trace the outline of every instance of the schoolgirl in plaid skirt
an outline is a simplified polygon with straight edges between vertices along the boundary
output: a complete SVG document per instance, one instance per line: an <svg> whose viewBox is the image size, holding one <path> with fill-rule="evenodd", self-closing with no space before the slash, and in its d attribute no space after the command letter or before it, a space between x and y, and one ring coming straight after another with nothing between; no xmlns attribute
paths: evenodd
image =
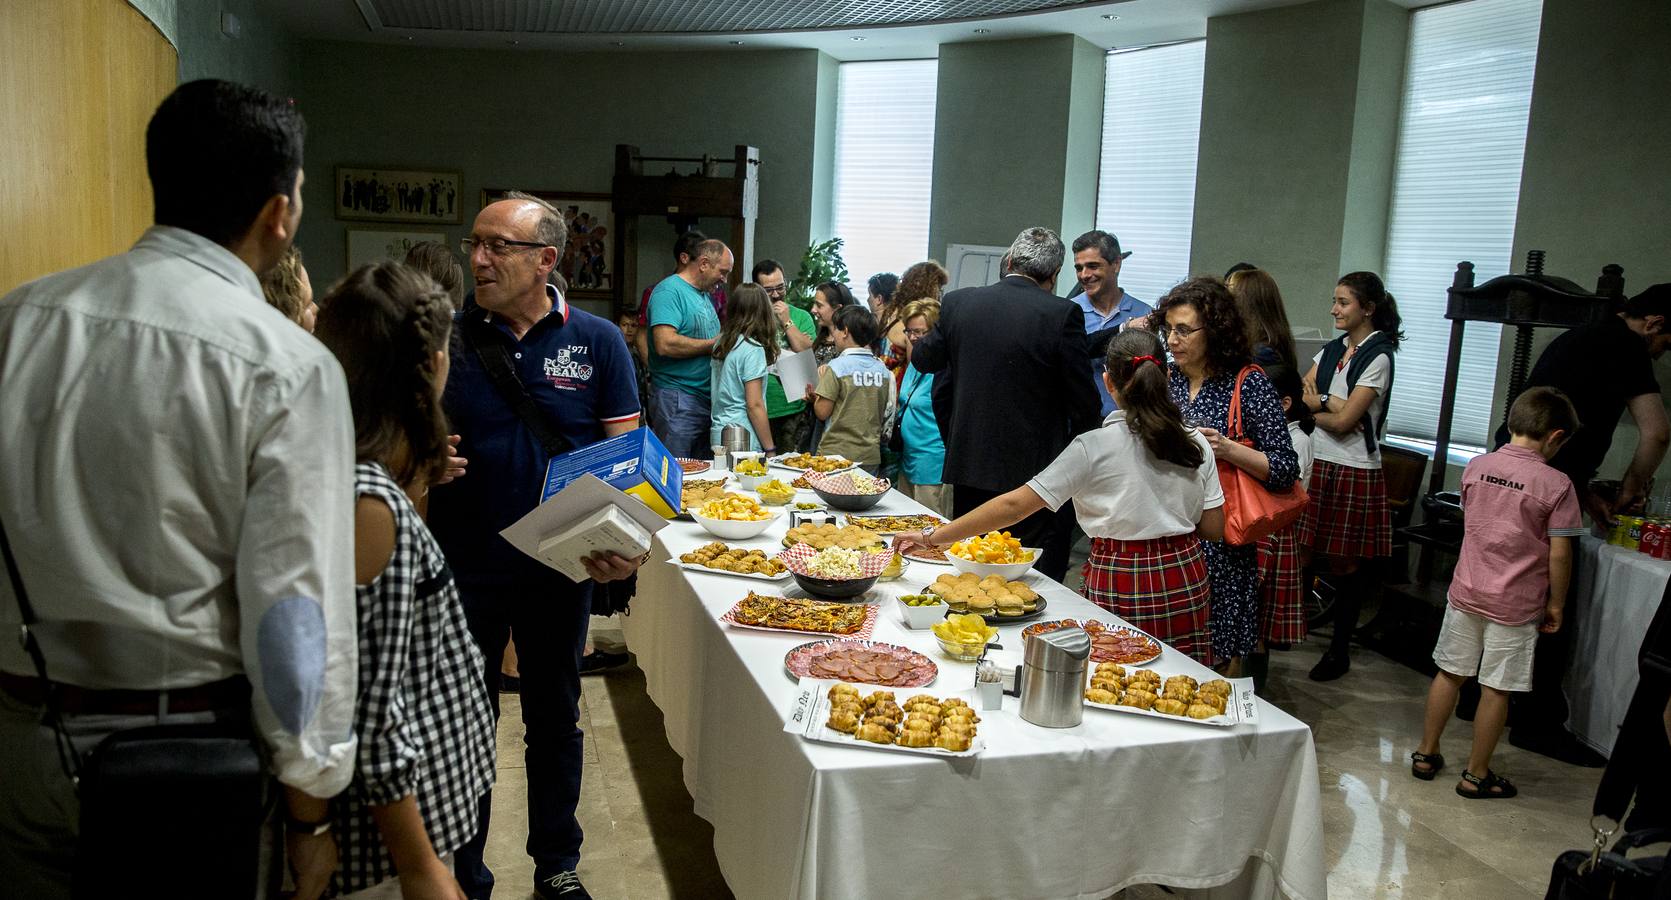
<svg viewBox="0 0 1671 900"><path fill-rule="evenodd" d="M1308 508L1297 524L1296 536L1302 552L1311 554L1331 576L1335 596L1334 629L1329 650L1310 673L1313 680L1333 680L1348 671L1350 645L1362 597L1376 586L1367 562L1391 554L1391 522L1381 464L1380 448L1394 373L1393 358L1402 337L1395 300L1377 275L1366 271L1345 274L1335 286L1331 311L1336 329L1345 333L1320 351L1303 381L1304 401L1315 417L1314 450L1316 456Z"/></svg>
<svg viewBox="0 0 1671 900"><path fill-rule="evenodd" d="M1077 436L1052 464L1020 488L1000 496L940 528L895 536L896 549L924 543L944 544L1007 526L1041 509L1055 510L1071 500L1081 527L1093 540L1092 554L1085 568L1085 593L1089 600L1199 661L1212 662L1208 620L1209 582L1198 534L1214 539L1223 533L1223 495L1211 450L1202 434L1186 427L1168 396L1164 352L1158 340L1147 331L1131 330L1117 336L1108 344L1106 383L1119 408L1105 419L1103 428Z"/></svg>
<svg viewBox="0 0 1671 900"><path fill-rule="evenodd" d="M1261 607L1259 653L1264 654L1270 644L1289 645L1302 642L1307 632L1307 618L1304 605L1303 579L1296 522L1258 542L1258 557ZM1316 426L1304 401L1300 374L1284 361L1265 365L1267 376L1278 393L1287 419L1287 427L1298 461L1300 485L1309 491L1313 466L1312 433ZM1262 657L1254 662L1254 676L1260 680L1268 659Z"/></svg>
<svg viewBox="0 0 1671 900"><path fill-rule="evenodd" d="M355 774L347 790L333 801L333 827L339 854L331 895L352 896L374 889L381 897L397 886L406 895L462 896L449 864L451 853L475 835L479 798L493 786L495 755L493 718L481 677L484 661L471 636L447 562L408 494L421 494L444 473L450 453L438 395L446 374L445 351L451 320L450 300L431 279L390 261L356 269L331 293L315 332L340 360L348 382L356 430L356 594L358 609L359 673L355 726L358 741Z"/></svg>

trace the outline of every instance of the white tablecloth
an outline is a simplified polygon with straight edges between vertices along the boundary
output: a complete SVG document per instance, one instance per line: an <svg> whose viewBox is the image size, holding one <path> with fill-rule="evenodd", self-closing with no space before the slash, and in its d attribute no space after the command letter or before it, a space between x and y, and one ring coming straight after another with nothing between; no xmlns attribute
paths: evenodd
<svg viewBox="0 0 1671 900"><path fill-rule="evenodd" d="M694 524L676 521L658 535L656 551L641 572L626 632L682 767L697 813L715 826L715 853L729 885L741 898L882 898L895 896L1101 898L1132 883L1158 883L1203 890L1214 896L1324 898L1326 894L1318 774L1309 727L1261 700L1258 725L1215 728L1087 709L1082 725L1064 730L1036 727L1018 717L1018 699L1005 696L1003 710L981 713L987 750L978 757L954 760L809 742L782 731L796 684L783 667L784 653L808 638L729 628L716 619L752 588L766 592L772 583L685 571L665 561L713 539ZM877 586L885 597L873 638L910 647L935 658L940 675L926 692L971 688L974 665L945 659L929 632L906 630L890 598L928 583L950 568L914 562L903 579ZM1052 616L1115 618L1060 586L1034 575ZM1168 647L1157 669L1208 678L1211 672ZM896 491L874 513L911 514L923 509ZM731 545L778 549L787 517L761 537ZM1018 651L1021 625L1001 628L1000 641Z"/></svg>
<svg viewBox="0 0 1671 900"><path fill-rule="evenodd" d="M1671 572L1671 561L1654 559L1634 550L1608 544L1592 535L1582 536L1579 548L1577 617L1567 625L1575 628L1573 650L1564 685L1570 704L1569 726L1576 735L1600 752L1609 755L1638 681L1638 653L1647 630L1663 598Z"/></svg>

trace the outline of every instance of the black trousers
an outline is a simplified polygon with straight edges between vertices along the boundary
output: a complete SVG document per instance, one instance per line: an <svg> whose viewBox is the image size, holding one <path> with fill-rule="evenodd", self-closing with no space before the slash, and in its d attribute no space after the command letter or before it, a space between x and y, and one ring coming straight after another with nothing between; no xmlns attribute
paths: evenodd
<svg viewBox="0 0 1671 900"><path fill-rule="evenodd" d="M1071 549L1075 519L1071 502L1064 504L1056 513L1045 508L1006 529L1025 546L1041 548L1041 555L1034 567L1040 573L1059 582L1065 581ZM954 517L962 516L1003 493L962 485L953 485L952 500Z"/></svg>
<svg viewBox="0 0 1671 900"><path fill-rule="evenodd" d="M1571 708L1563 688L1564 676L1571 659L1574 635L1581 610L1578 587L1582 554L1575 551L1572 555L1572 573L1560 630L1552 634L1539 634L1535 649L1532 691L1511 696L1510 724L1514 727L1528 732L1551 733L1566 730Z"/></svg>

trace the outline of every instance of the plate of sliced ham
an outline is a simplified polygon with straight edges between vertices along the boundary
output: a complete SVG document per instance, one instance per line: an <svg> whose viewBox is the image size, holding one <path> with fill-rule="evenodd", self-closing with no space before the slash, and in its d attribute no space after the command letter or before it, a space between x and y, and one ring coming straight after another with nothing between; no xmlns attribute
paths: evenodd
<svg viewBox="0 0 1671 900"><path fill-rule="evenodd" d="M936 680L938 668L934 661L916 651L893 644L864 640L836 639L810 642L791 649L785 656L785 669L795 678L835 679L874 685L907 688L926 686Z"/></svg>

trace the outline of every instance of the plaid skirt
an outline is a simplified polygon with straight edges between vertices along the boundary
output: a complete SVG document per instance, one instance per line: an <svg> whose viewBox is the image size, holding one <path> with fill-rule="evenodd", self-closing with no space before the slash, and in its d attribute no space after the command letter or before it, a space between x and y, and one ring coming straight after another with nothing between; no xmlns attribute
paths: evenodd
<svg viewBox="0 0 1671 900"><path fill-rule="evenodd" d="M1319 459L1314 462L1306 511L1295 525L1295 536L1299 546L1311 548L1316 555L1350 559L1386 557L1391 555L1391 522L1382 470L1346 466Z"/></svg>
<svg viewBox="0 0 1671 900"><path fill-rule="evenodd" d="M1307 620L1304 604L1303 583L1298 547L1294 533L1296 526L1289 526L1258 542L1258 554L1261 606L1261 634L1268 644L1292 644L1301 642L1307 634Z"/></svg>
<svg viewBox="0 0 1671 900"><path fill-rule="evenodd" d="M1092 539L1092 551L1083 571L1087 599L1203 664L1212 664L1212 654L1208 621L1210 592L1207 570L1198 539L1193 534L1147 540Z"/></svg>

